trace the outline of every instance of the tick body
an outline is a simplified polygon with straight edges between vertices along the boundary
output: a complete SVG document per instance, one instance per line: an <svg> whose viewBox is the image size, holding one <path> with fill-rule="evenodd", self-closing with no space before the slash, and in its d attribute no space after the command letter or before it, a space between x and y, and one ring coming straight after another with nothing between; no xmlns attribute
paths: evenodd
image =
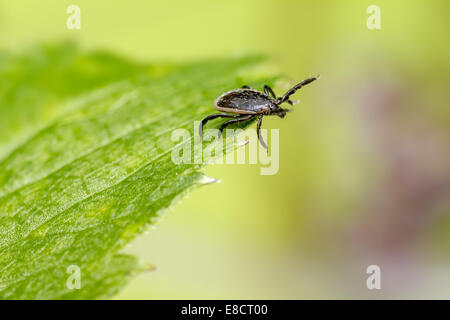
<svg viewBox="0 0 450 320"><path fill-rule="evenodd" d="M199 128L200 137L202 137L203 126L210 120L217 118L233 118L222 124L219 129L219 138L223 131L228 125L246 121L253 119L258 118L257 131L258 138L262 146L267 149L267 147L261 136L260 132L263 116L275 115L283 118L292 109L286 109L279 107L283 103L295 104L288 98L302 87L318 79L319 76L306 79L296 85L289 90L281 97L277 97L272 89L268 85L264 86L264 93L245 86L240 89L231 90L219 96L214 103L214 108L219 111L226 112L211 115L203 119Z"/></svg>

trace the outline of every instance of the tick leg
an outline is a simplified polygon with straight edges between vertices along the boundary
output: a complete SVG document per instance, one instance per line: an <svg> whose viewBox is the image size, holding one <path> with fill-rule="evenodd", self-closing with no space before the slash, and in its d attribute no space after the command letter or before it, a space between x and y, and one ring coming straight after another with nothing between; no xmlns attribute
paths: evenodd
<svg viewBox="0 0 450 320"><path fill-rule="evenodd" d="M215 114L208 116L202 120L200 125L199 128L199 135L201 139L202 137L203 126L209 121L219 117L224 118L237 118L242 116L240 114L236 115L232 115L223 113L218 113L220 114Z"/></svg>
<svg viewBox="0 0 450 320"><path fill-rule="evenodd" d="M286 92L283 97L279 98L277 102L278 105L283 103L289 100L289 97L302 87L318 79L321 76L316 76L318 77L314 77L306 79L296 85Z"/></svg>
<svg viewBox="0 0 450 320"><path fill-rule="evenodd" d="M247 85L244 85L240 88L245 89L251 89L251 87Z"/></svg>
<svg viewBox="0 0 450 320"><path fill-rule="evenodd" d="M258 139L262 146L267 150L267 146L262 137L260 132L263 116L264 115L258 115L257 131Z"/></svg>
<svg viewBox="0 0 450 320"><path fill-rule="evenodd" d="M272 89L267 85L264 86L264 91L266 95L270 96L274 99L277 99L276 95ZM291 105L293 105L295 104L299 101L292 101L288 99L289 100L285 101Z"/></svg>
<svg viewBox="0 0 450 320"><path fill-rule="evenodd" d="M220 138L224 129L229 125L235 123L243 122L244 121L249 120L255 116L253 115L246 115L239 117L240 118L230 120L222 124L219 129L218 138Z"/></svg>
<svg viewBox="0 0 450 320"><path fill-rule="evenodd" d="M266 95L270 96L275 99L277 98L273 90L267 85L264 86L264 91Z"/></svg>

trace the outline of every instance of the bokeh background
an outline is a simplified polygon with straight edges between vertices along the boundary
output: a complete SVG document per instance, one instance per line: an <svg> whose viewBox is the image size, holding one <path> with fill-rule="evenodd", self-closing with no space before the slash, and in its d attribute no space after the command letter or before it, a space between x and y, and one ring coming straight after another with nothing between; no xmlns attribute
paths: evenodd
<svg viewBox="0 0 450 320"><path fill-rule="evenodd" d="M213 165L206 170L207 174L223 181L196 190L169 211L151 232L140 237L125 249L156 265L158 270L141 274L116 298L151 299L211 298L274 299L323 298L450 298L450 44L447 37L450 27L450 5L449 1L401 0L391 1L335 0L313 1L224 0L160 1L26 1L0 1L0 49L20 52L34 44L70 39L85 49L106 49L139 61L186 61L248 53L268 54L270 65L292 83L320 73L322 78L297 95L302 101L286 119L265 119L265 128L280 128L280 171L274 176L260 176L258 165ZM380 266L382 290L366 289L366 267L373 264ZM68 30L66 9L71 3L81 7L81 30ZM381 10L381 30L369 30L366 25L368 5L378 5Z"/></svg>

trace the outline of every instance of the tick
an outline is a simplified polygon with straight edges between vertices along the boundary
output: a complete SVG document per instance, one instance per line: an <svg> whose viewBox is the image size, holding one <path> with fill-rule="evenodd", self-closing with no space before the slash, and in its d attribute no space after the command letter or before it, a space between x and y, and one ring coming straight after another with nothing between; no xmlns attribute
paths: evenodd
<svg viewBox="0 0 450 320"><path fill-rule="evenodd" d="M277 97L272 89L266 85L264 87L264 93L253 89L247 86L243 86L242 88L229 91L224 93L217 98L214 103L214 109L227 113L212 114L203 119L199 127L199 133L202 138L203 126L209 121L216 118L233 118L222 124L219 128L218 138L220 138L224 129L230 125L258 118L257 129L258 139L263 147L267 149L267 146L262 137L260 132L263 116L275 115L284 118L287 112L293 111L290 109L285 109L279 106L286 102L292 105L296 104L288 98L302 87L320 78L320 76L316 77L308 78L297 84L290 89L282 97Z"/></svg>

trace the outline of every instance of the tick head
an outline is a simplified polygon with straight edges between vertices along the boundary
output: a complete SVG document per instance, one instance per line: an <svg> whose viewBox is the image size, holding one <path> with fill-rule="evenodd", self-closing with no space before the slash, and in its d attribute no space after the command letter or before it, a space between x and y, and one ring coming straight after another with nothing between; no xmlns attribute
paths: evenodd
<svg viewBox="0 0 450 320"><path fill-rule="evenodd" d="M279 111L280 109L279 105L274 102L272 102L268 104L269 110L270 108L271 113L275 113Z"/></svg>

